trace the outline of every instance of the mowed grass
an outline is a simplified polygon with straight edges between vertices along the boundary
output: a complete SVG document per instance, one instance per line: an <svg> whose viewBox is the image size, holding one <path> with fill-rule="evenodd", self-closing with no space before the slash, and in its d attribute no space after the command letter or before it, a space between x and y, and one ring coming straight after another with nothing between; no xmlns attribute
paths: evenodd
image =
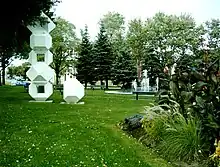
<svg viewBox="0 0 220 167"><path fill-rule="evenodd" d="M150 150L139 143L134 139L124 134L116 125L118 122L128 116L141 112L146 105L152 100L150 99L136 101L132 95L110 95L106 94L102 91L97 90L93 91L86 91L86 94L82 101L84 101L85 105L73 105L59 104L62 98L57 91L53 96L54 103L29 103L30 98L27 92L26 94L22 87L0 87L0 167L9 167L19 166L24 167L28 166L39 167L46 167L59 166L64 167L69 166L73 167L75 166L82 167L86 166L91 167L112 167L116 166L125 167L166 167L170 166L167 162L161 159Z"/></svg>

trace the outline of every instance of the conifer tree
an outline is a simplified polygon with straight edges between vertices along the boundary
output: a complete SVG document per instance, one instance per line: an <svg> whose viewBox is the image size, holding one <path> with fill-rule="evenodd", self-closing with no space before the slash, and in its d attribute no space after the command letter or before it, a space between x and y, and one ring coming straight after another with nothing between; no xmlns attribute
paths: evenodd
<svg viewBox="0 0 220 167"><path fill-rule="evenodd" d="M112 74L112 70L113 62L114 58L112 52L112 48L107 36L106 31L102 22L100 25L100 31L98 34L97 39L95 42L94 47L94 51L95 57L93 62L95 65L95 72L97 77L101 82L105 80L106 84L106 89L108 89L108 80L111 78Z"/></svg>

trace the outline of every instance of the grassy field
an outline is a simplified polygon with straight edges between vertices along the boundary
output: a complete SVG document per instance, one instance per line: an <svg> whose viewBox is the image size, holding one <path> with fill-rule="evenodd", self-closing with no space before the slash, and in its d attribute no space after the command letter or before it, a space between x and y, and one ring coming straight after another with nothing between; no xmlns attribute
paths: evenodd
<svg viewBox="0 0 220 167"><path fill-rule="evenodd" d="M23 87L0 87L0 167L9 167L19 166L23 167L30 166L39 166L46 167L59 166L63 167L67 166L107 167L112 167L116 166L125 167L169 167L170 165L165 161L157 157L152 151L140 144L134 139L129 137L116 127L117 122L136 113L143 111L143 107L149 103L150 99L135 101L134 96L126 95L106 95L103 91L95 90L96 91L88 90L83 100L86 104L82 105L74 105L58 104L62 99L58 92L53 95L54 103L29 103L30 98L28 94L24 92Z"/></svg>

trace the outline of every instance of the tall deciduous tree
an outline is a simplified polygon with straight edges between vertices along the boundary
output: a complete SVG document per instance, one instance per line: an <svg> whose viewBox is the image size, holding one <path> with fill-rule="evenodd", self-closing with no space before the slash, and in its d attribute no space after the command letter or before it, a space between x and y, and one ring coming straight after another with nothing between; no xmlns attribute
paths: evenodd
<svg viewBox="0 0 220 167"><path fill-rule="evenodd" d="M51 66L55 71L56 75L56 84L59 84L59 81L61 73L68 67L70 66L74 57L74 49L78 40L76 36L75 30L75 26L64 19L63 19L60 17L59 17L55 19L56 27L51 33L52 39L53 37L53 44L51 49L53 53L53 62Z"/></svg>
<svg viewBox="0 0 220 167"><path fill-rule="evenodd" d="M92 42L91 44L88 32L88 28L86 24L84 31L80 34L82 34L82 39L80 45L79 52L78 52L76 65L77 71L77 79L84 83L85 83L85 88L87 88L87 84L88 82L92 83L95 79L95 73L94 69L95 67L93 63L92 64L94 57L92 50L93 48Z"/></svg>
<svg viewBox="0 0 220 167"><path fill-rule="evenodd" d="M115 12L108 12L108 13L104 15L100 22L102 22L106 30L106 34L108 35L109 39L110 42L112 46L112 50L114 58L113 65L113 71L112 80L115 84L119 84L120 83L125 87L131 87L129 86L132 78L133 79L134 79L133 66L133 60L131 60L131 57L130 50L127 45L125 35L125 19L123 15L119 13Z"/></svg>
<svg viewBox="0 0 220 167"><path fill-rule="evenodd" d="M26 73L30 67L30 63L26 62L21 65L19 66L12 66L8 68L8 72L7 72L10 78L13 78L15 76L24 77L22 78L26 80Z"/></svg>
<svg viewBox="0 0 220 167"><path fill-rule="evenodd" d="M174 63L180 59L188 57L189 61L194 56L199 47L201 41L201 37L204 31L203 31L202 27L197 27L195 23L194 19L187 15L176 16L174 15L166 15L163 13L157 13L154 17L147 20L146 25L147 34L146 55L151 54L151 56L147 56L147 60L146 65L150 72L150 75L155 75L161 79L161 85L166 77L163 72L165 67L171 68Z"/></svg>
<svg viewBox="0 0 220 167"><path fill-rule="evenodd" d="M16 55L15 54L13 51L5 49L3 53L3 51L1 52L0 53L0 85L5 85L5 79L6 69L10 64L12 61L12 57Z"/></svg>
<svg viewBox="0 0 220 167"><path fill-rule="evenodd" d="M106 33L108 36L109 40L111 43L115 43L116 40L117 42L118 37L119 37L123 34L124 34L125 27L125 23L124 19L125 20L124 16L119 13L115 12L109 12L103 16L100 21L100 24L104 24L103 25L106 31Z"/></svg>
<svg viewBox="0 0 220 167"><path fill-rule="evenodd" d="M96 42L95 40L94 51L95 57L93 61L93 62L95 66L95 73L98 79L102 82L104 79L106 82L106 89L108 89L108 80L111 78L112 70L113 59L112 48L107 35L103 24L101 23L100 27L100 31L98 34Z"/></svg>
<svg viewBox="0 0 220 167"><path fill-rule="evenodd" d="M205 24L205 30L207 34L205 35L207 35L207 39L208 41L207 46L209 49L211 53L212 58L216 58L219 57L220 51L220 20L218 19L212 19L211 21L207 21Z"/></svg>
<svg viewBox="0 0 220 167"><path fill-rule="evenodd" d="M146 29L144 23L141 19L135 19L130 21L127 34L127 41L132 53L132 55L134 58L136 62L137 70L137 75L138 83L140 83L142 70L143 61L145 57L145 53L146 37Z"/></svg>

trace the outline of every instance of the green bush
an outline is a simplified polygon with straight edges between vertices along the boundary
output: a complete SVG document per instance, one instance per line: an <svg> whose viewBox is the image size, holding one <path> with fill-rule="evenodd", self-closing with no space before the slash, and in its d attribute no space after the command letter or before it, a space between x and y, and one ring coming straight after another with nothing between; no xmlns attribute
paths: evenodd
<svg viewBox="0 0 220 167"><path fill-rule="evenodd" d="M146 135L142 137L142 142L147 145L150 146L156 146L161 140L166 128L165 124L169 118L169 115L160 107L162 106L155 106L151 108L147 108L146 115L142 121L142 126L146 133Z"/></svg>
<svg viewBox="0 0 220 167"><path fill-rule="evenodd" d="M205 146L203 144L201 133L200 128L201 130L201 123L196 119L191 117L186 120L180 113L174 115L172 119L168 119L170 120L166 123L166 129L164 133L163 132L162 140L158 146L158 150L169 160L174 161L183 161L188 162L196 160L198 160L201 155L202 157L202 153Z"/></svg>
<svg viewBox="0 0 220 167"><path fill-rule="evenodd" d="M142 122L142 125L147 134L142 138L143 143L149 146L154 146L162 156L163 156L168 160L173 162L178 161L183 161L188 162L197 161L203 154L203 150L206 150L207 147L203 144L204 142L201 135L201 122L195 118L189 115L187 119L182 115L178 112L179 107L178 105L170 107L163 105L157 105L159 106L150 107L146 109L146 114ZM168 110L163 109L168 107Z"/></svg>
<svg viewBox="0 0 220 167"><path fill-rule="evenodd" d="M215 151L214 143L216 139L220 139L220 104L220 58L214 59L208 59L209 56L212 57L212 55L204 55L204 58L199 58L192 61L181 59L176 62L175 73L170 76L169 83L169 89L161 91L158 95L157 101L159 105L163 104L167 104L171 107L174 106L174 100L179 106L179 113L186 119L188 119L188 112L194 117L199 119L201 123L201 131L204 141L205 142L209 143L209 148L206 152L207 157Z"/></svg>

